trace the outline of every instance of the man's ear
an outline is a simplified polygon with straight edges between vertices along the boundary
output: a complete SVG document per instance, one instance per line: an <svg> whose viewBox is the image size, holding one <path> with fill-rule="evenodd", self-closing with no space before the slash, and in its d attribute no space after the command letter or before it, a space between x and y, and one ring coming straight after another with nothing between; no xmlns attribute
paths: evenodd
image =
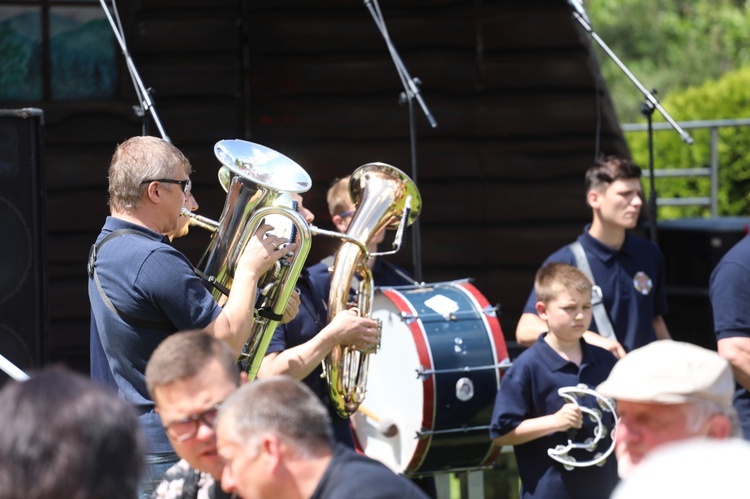
<svg viewBox="0 0 750 499"><path fill-rule="evenodd" d="M273 474L283 463L285 456L284 448L286 444L279 439L274 433L264 433L259 439L258 448L258 452L261 458L265 461L269 474Z"/></svg>
<svg viewBox="0 0 750 499"><path fill-rule="evenodd" d="M342 233L345 233L348 227L347 226L343 218L339 215L334 215L332 218L333 223L337 230Z"/></svg>
<svg viewBox="0 0 750 499"><path fill-rule="evenodd" d="M546 305L545 303L541 301L537 301L535 305L536 310L538 315L541 319L546 321L547 319L547 314Z"/></svg>
<svg viewBox="0 0 750 499"><path fill-rule="evenodd" d="M239 386L241 386L243 385L249 381L249 378L247 372L243 371L241 371L240 374Z"/></svg>
<svg viewBox="0 0 750 499"><path fill-rule="evenodd" d="M160 182L152 182L148 184L146 196L150 201L158 203L161 199L164 191L160 187Z"/></svg>
<svg viewBox="0 0 750 499"><path fill-rule="evenodd" d="M593 209L598 208L600 204L600 200L602 193L594 189L590 189L587 194L587 204Z"/></svg>

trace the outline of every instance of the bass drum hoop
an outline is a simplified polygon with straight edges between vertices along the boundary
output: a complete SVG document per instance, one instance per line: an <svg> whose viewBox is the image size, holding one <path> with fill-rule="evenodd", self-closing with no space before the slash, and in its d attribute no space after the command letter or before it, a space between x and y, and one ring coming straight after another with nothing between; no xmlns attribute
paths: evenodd
<svg viewBox="0 0 750 499"><path fill-rule="evenodd" d="M409 421L410 425L400 421L394 421L387 412L379 415L380 407L371 412L366 395L362 410L352 416L352 426L358 448L370 457L383 462L395 472L413 476L490 467L501 450L492 444L486 429L487 445L481 455L473 456L472 462L467 465L453 466L448 462L443 465L424 467L437 434L447 428L438 428L438 399L446 395L445 390L452 390L453 386L441 386L441 359L435 357L445 357L439 336L450 335L453 341L479 334L488 342L491 356L484 352L483 365L456 365L470 374L473 368L485 368L495 366L494 370L477 371L472 375L492 379L493 393L484 393L487 417L483 423L488 429L494 400L502 375L501 364L509 359L504 337L494 309L478 289L467 280L376 289L373 317L383 320L382 351L387 355L392 354L397 346L398 355L407 355L407 363L413 362L413 375L401 371L408 379L399 379L393 389L410 392L403 396L407 401L420 398L416 392L421 392L421 421ZM471 319L473 330L453 331L462 319L440 317L435 319L436 314L420 314L409 297L420 292L441 297L440 290L453 293L469 304L476 316ZM399 439L392 449L372 437L372 428L375 424L382 433L384 426L392 424L399 429ZM387 360L375 354L372 358L368 379L373 380L382 375L379 365ZM447 430L461 434L461 425ZM437 332L428 332L437 319ZM402 458L389 455L392 450L394 454L401 453ZM412 455L408 456L408 449L413 447ZM450 435L438 437L451 439ZM448 328L447 334L440 331ZM467 312L459 309L458 314ZM478 326L482 333L476 332ZM409 435L403 434L405 428Z"/></svg>

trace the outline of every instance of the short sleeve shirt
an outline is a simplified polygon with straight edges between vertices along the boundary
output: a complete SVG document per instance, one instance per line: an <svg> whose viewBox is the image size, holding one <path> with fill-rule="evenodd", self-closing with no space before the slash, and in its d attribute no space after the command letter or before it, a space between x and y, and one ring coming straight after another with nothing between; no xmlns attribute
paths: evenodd
<svg viewBox="0 0 750 499"><path fill-rule="evenodd" d="M710 295L713 311L714 329L717 340L733 337L750 337L750 237L745 237L727 252L714 269L710 279ZM734 405L738 412L743 431L743 435L746 440L750 440L750 393L738 383L735 390Z"/></svg>
<svg viewBox="0 0 750 499"><path fill-rule="evenodd" d="M125 229L137 231L140 235L125 235L114 238L99 247L96 260L96 273L104 292L117 310L141 322L136 325L127 322L106 306L93 278L89 278L89 296L92 314L91 329L91 377L117 389L120 395L135 406L149 443L149 452L172 452L171 447L146 389L145 368L150 356L161 341L169 335L180 330L205 328L220 314L221 309L195 273L193 267L184 255L171 246L167 238L143 227L109 216L96 242L116 230Z"/></svg>
<svg viewBox="0 0 750 499"><path fill-rule="evenodd" d="M655 317L665 315L668 310L666 295L665 269L663 256L656 245L650 241L627 234L622 247L618 250L613 249L597 240L588 233L590 225L587 225L577 240L581 243L588 260L595 281L602 291L604 305L618 340L628 352L656 340L656 333L652 323ZM559 262L576 266L575 258L569 247L565 246L552 254L542 263ZM536 296L533 288L524 308L524 313L535 313ZM590 327L591 331L599 332L594 318Z"/></svg>
<svg viewBox="0 0 750 499"><path fill-rule="evenodd" d="M413 483L404 477L396 474L382 464L341 445L337 445L330 463L312 495L311 499L421 499L427 499L427 495Z"/></svg>
<svg viewBox="0 0 750 499"><path fill-rule="evenodd" d="M274 333L265 354L283 351L307 342L317 335L327 325L327 299L320 295L318 290L324 288L324 283L316 282L316 278L328 278L328 273L311 275L308 269L304 269L297 282L297 287L300 292L300 305L298 315L289 323L279 325ZM312 389L328 409L331 416L336 439L350 447L354 448L354 442L348 418L344 419L339 416L331 404L328 385L323 373L322 365L318 364L311 373L302 380L307 385Z"/></svg>
<svg viewBox="0 0 750 499"><path fill-rule="evenodd" d="M617 359L608 351L581 341L583 357L580 367L568 361L555 352L543 339L545 332L537 342L519 356L503 377L496 399L490 427L490 437L494 439L510 432L525 420L553 414L559 410L566 401L557 393L559 388L583 384L592 389L605 380ZM566 444L569 438L576 442L582 442L593 435L594 423L584 416L584 425L581 429L554 433L514 447L518 468L522 483L522 495L524 499L599 499L608 497L618 481L616 461L613 453L608 457L603 466L579 467L569 471L560 463L548 456L547 450ZM598 408L597 402L589 395L578 403L588 408ZM598 443L597 451L603 452L612 444L609 436ZM591 460L594 455L588 452L570 453L579 460ZM602 419L611 431L614 420L612 414L603 413Z"/></svg>
<svg viewBox="0 0 750 499"><path fill-rule="evenodd" d="M193 468L185 460L181 460L167 471L162 481L157 486L150 499L229 499L235 496L222 491L220 483L215 481L209 473L199 471Z"/></svg>

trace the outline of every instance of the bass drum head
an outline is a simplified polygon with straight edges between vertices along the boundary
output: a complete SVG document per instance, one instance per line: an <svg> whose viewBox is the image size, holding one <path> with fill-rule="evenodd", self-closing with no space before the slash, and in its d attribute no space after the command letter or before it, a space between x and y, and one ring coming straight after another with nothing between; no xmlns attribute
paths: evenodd
<svg viewBox="0 0 750 499"><path fill-rule="evenodd" d="M417 434L421 428L424 398L421 381L418 377L416 369L420 364L420 358L409 327L401 316L401 312L391 300L376 291L373 304L373 318L382 322L381 346L376 355L370 355L366 396L359 409L351 418L358 446L370 457L381 462L397 473L403 473L416 451L418 442Z"/></svg>

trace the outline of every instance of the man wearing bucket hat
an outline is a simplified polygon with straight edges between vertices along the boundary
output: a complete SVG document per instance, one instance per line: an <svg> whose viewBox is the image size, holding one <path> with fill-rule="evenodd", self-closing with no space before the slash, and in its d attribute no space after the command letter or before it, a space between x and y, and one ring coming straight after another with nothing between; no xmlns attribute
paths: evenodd
<svg viewBox="0 0 750 499"><path fill-rule="evenodd" d="M668 340L661 340L634 350L616 363L608 378L596 388L599 393L615 400L619 419L615 447L620 477L625 479L648 453L666 443L700 437L722 439L739 435L739 429L736 412L732 404L734 381L729 363L715 352L687 343Z"/></svg>

